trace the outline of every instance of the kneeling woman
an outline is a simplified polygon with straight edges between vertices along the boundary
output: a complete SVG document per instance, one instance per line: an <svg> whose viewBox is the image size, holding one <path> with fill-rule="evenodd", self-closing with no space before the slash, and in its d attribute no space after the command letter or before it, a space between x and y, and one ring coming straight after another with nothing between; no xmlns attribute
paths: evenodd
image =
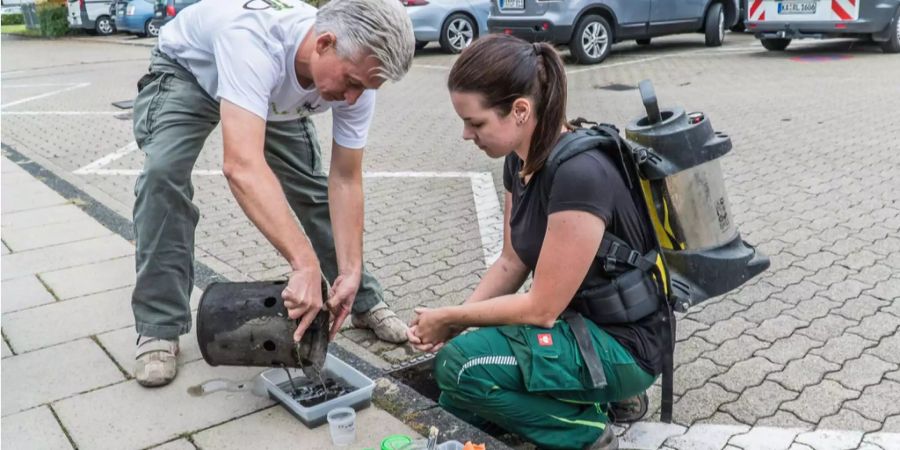
<svg viewBox="0 0 900 450"><path fill-rule="evenodd" d="M463 121L463 138L472 141L491 158L505 158L503 177L505 190L504 242L501 256L488 270L474 292L462 305L435 309L419 308L409 332L410 341L421 350L438 352L434 372L441 390L440 405L475 425L489 422L522 436L543 448L615 448L616 442L603 406L645 392L661 371L665 331L664 312L656 312L629 323L597 325L590 320L581 320L594 357L584 357L569 320L561 320L563 313L574 308L585 287L598 285L606 275L596 256L606 230L643 254L653 249L653 232L644 221L613 160L598 151L586 151L560 164L550 184L543 166L561 135L569 131L565 115L567 90L563 64L554 49L546 44L531 44L506 35L489 35L473 43L453 65L448 84L454 108ZM607 382L601 387L592 381L589 364L598 361ZM517 293L530 273L534 273L532 287L527 293ZM481 329L459 336L469 326Z"/></svg>

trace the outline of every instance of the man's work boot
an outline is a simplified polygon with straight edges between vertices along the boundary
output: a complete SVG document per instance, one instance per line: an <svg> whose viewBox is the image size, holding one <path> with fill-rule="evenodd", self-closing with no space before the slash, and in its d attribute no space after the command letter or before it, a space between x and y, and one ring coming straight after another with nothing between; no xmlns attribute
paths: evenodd
<svg viewBox="0 0 900 450"><path fill-rule="evenodd" d="M351 321L352 325L357 328L371 329L376 335L381 340L397 344L405 343L407 340L407 326L393 311L389 309L387 303L380 302L369 310L359 314L353 314Z"/></svg>
<svg viewBox="0 0 900 450"><path fill-rule="evenodd" d="M178 339L170 340L143 336L139 336L137 341L136 358L134 376L139 384L146 387L162 386L170 383L175 377L177 373L177 356L179 349Z"/></svg>
<svg viewBox="0 0 900 450"><path fill-rule="evenodd" d="M586 450L618 450L619 446L617 437L610 423L607 425L603 433L593 444L586 448Z"/></svg>

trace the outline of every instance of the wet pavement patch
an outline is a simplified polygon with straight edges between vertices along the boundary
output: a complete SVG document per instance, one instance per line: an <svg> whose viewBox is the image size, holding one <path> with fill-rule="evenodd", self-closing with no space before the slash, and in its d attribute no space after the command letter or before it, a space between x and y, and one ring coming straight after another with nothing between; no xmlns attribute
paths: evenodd
<svg viewBox="0 0 900 450"><path fill-rule="evenodd" d="M618 91L626 91L635 90L638 88L635 86L618 83L613 83L606 85L601 86L599 85L594 85L595 89L603 90Z"/></svg>
<svg viewBox="0 0 900 450"><path fill-rule="evenodd" d="M790 58L791 61L805 63L811 63L826 62L844 60L850 59L853 57L850 55L803 55L801 56L795 56Z"/></svg>

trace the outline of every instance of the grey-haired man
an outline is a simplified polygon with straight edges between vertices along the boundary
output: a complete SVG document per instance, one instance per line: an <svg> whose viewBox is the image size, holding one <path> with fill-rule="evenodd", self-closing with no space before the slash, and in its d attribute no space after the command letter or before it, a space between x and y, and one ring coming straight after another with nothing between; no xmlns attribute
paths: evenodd
<svg viewBox="0 0 900 450"><path fill-rule="evenodd" d="M245 213L287 261L292 269L283 297L291 318L301 320L294 336L298 341L324 302L320 289L320 269L333 284L334 295L325 302L335 318L331 331L332 338L352 309L354 326L371 328L381 340L404 342L407 327L383 302L381 287L362 267L363 202L361 161L374 108L375 92L386 79L397 81L409 70L415 46L410 21L398 0L334 0L319 11L300 0L206 0L184 10L161 30L158 47L153 52L149 74L141 79L134 109L134 131L136 142L146 155L144 170L137 180L134 213L137 279L132 301L138 335L135 377L144 386L165 385L175 378L179 336L191 330L189 299L193 281L194 234L200 211L192 202L191 172L205 140L221 118L224 147L224 173L232 192ZM330 171L324 174L314 126L307 116L332 109L333 137ZM298 226L290 210L298 216L303 228Z"/></svg>

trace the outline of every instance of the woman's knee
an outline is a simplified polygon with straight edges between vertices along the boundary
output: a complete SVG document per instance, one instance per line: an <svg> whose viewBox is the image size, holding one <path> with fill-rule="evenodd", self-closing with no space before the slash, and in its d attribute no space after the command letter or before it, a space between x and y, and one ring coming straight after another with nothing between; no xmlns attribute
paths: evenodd
<svg viewBox="0 0 900 450"><path fill-rule="evenodd" d="M438 353L435 359L434 376L439 388L443 391L455 388L458 383L458 374L465 363L466 358L458 347L452 342L445 345Z"/></svg>

